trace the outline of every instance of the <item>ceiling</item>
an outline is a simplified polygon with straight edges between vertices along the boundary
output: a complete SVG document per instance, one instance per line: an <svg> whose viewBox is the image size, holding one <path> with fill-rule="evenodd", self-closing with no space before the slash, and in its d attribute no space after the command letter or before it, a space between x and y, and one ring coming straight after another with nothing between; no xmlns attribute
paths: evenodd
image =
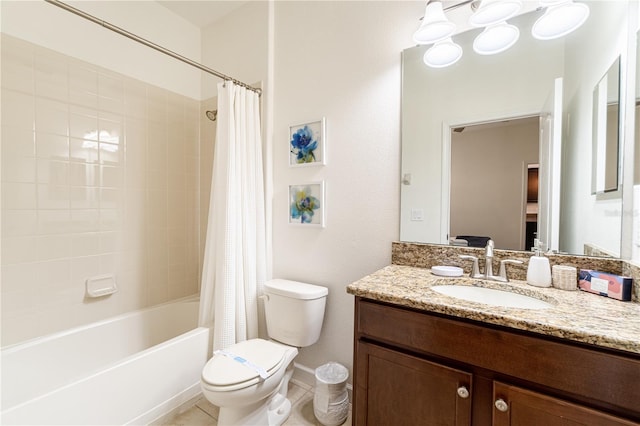
<svg viewBox="0 0 640 426"><path fill-rule="evenodd" d="M158 3L167 8L176 14L198 27L203 28L220 19L248 2L245 0L169 0L158 1Z"/></svg>
<svg viewBox="0 0 640 426"><path fill-rule="evenodd" d="M199 28L203 28L220 19L249 2L248 0L157 0L158 3L185 19ZM468 23L468 18L472 13L471 4L472 0L442 0L443 7L446 11L448 19L457 24L457 28L456 33L460 33L468 30L472 28ZM539 0L524 0L522 9L520 14L528 12L537 8L539 4ZM415 21L419 24L419 20L422 16L417 16ZM426 7L427 1L424 0L424 3Z"/></svg>

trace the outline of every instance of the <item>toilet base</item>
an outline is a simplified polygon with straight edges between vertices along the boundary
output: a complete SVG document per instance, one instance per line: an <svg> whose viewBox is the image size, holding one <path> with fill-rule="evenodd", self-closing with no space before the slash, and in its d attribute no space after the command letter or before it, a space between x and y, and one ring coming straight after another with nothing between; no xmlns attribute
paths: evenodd
<svg viewBox="0 0 640 426"><path fill-rule="evenodd" d="M286 398L279 393L276 393L273 398L269 405L268 414L268 422L269 426L279 426L283 424L288 418L291 412L292 405L289 399Z"/></svg>
<svg viewBox="0 0 640 426"><path fill-rule="evenodd" d="M292 405L289 399L276 392L267 403L260 401L258 403L240 408L236 407L232 409L223 407L220 407L218 425L223 426L230 425L280 426L287 420L291 412Z"/></svg>
<svg viewBox="0 0 640 426"><path fill-rule="evenodd" d="M253 404L240 407L227 407L221 406L218 421L218 426L235 426L239 425L248 426L281 426L288 418L291 412L292 406L290 400L286 398L289 382L293 374L294 368L293 362L290 362L278 387L274 393L270 396Z"/></svg>

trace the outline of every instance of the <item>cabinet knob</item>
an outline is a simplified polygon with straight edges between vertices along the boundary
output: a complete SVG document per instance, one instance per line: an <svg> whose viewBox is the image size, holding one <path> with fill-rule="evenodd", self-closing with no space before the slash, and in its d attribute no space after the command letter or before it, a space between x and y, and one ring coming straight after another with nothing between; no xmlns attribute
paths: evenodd
<svg viewBox="0 0 640 426"><path fill-rule="evenodd" d="M468 398L470 394L469 393L468 389L464 386L460 386L457 390L457 394L462 398Z"/></svg>
<svg viewBox="0 0 640 426"><path fill-rule="evenodd" d="M499 399L495 401L495 406L498 410L502 412L506 412L508 409L508 405L503 399Z"/></svg>

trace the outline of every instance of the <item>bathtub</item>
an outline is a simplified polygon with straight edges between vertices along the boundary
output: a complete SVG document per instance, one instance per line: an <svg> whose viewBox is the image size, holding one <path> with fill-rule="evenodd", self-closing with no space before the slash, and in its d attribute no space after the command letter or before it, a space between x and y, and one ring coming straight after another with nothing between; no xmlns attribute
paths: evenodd
<svg viewBox="0 0 640 426"><path fill-rule="evenodd" d="M96 425L147 424L197 395L200 391L200 375L207 358L210 329L197 326L199 301L191 299L157 306L3 348L1 355L2 408L0 424L70 424Z"/></svg>

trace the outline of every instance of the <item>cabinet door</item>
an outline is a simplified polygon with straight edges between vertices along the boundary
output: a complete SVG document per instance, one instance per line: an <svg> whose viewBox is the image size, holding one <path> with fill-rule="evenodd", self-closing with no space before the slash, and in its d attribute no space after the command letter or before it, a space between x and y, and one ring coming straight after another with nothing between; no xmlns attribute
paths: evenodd
<svg viewBox="0 0 640 426"><path fill-rule="evenodd" d="M493 426L575 426L579 425L592 426L638 426L638 423L633 422L616 417L588 408L518 387L494 381L494 389Z"/></svg>
<svg viewBox="0 0 640 426"><path fill-rule="evenodd" d="M356 351L356 400L354 418L354 424L372 426L380 425L445 426L455 426L470 425L472 380L471 374L431 362L403 353L358 341Z"/></svg>

